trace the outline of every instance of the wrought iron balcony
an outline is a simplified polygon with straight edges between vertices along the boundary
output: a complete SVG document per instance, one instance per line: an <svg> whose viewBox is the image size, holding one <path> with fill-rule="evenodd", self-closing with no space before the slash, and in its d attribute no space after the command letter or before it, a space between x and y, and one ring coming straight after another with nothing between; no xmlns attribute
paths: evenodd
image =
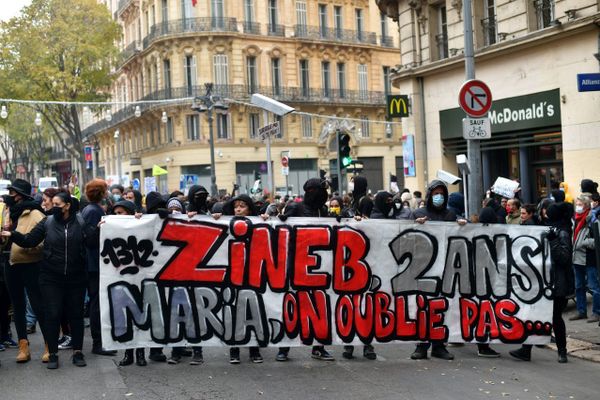
<svg viewBox="0 0 600 400"><path fill-rule="evenodd" d="M337 105L337 104L383 106L386 101L385 93L378 91L366 91L293 87L257 86L253 91L248 85L213 85L213 94L227 98L245 101L249 101L252 93L260 93L279 101L293 103L311 103ZM186 87L177 87L155 91L139 99L144 101L153 100L187 99L189 103L191 98L204 95L206 90L204 84ZM129 105L113 113L111 122L101 120L83 130L84 137L117 125L125 120L134 119L135 105ZM164 108L166 104L141 104L140 107L142 112L158 108Z"/></svg>
<svg viewBox="0 0 600 400"><path fill-rule="evenodd" d="M119 60L121 65L128 61L128 60L136 54L141 50L139 41L135 41L131 43L120 53L120 60Z"/></svg>
<svg viewBox="0 0 600 400"><path fill-rule="evenodd" d="M285 36L285 29L284 25L275 24L268 24L268 29L267 34L270 36L281 36L281 37Z"/></svg>
<svg viewBox="0 0 600 400"><path fill-rule="evenodd" d="M258 35L262 34L261 33L261 28L260 23L254 22L244 21L243 23L243 27L244 33L248 33Z"/></svg>
<svg viewBox="0 0 600 400"><path fill-rule="evenodd" d="M295 25L295 37L318 40L325 40L342 42L377 45L377 35L372 32L358 31L334 28L328 28L315 26L301 25Z"/></svg>
<svg viewBox="0 0 600 400"><path fill-rule="evenodd" d="M69 159L70 157L70 155L65 150L61 150L59 151L54 151L49 154L48 161L55 161Z"/></svg>
<svg viewBox="0 0 600 400"><path fill-rule="evenodd" d="M495 18L490 17L488 18L481 19L482 29L483 27L484 45L487 46L494 45L497 41L497 24Z"/></svg>
<svg viewBox="0 0 600 400"><path fill-rule="evenodd" d="M234 18L221 18L204 17L200 18L190 18L168 21L153 25L148 35L143 40L143 46L145 50L151 43L160 38L169 35L190 33L211 32L238 32L237 25L237 20Z"/></svg>
<svg viewBox="0 0 600 400"><path fill-rule="evenodd" d="M114 14L115 18L118 18L128 7L134 3L134 0L120 0L118 4L117 10Z"/></svg>
<svg viewBox="0 0 600 400"><path fill-rule="evenodd" d="M392 36L387 36L384 35L380 36L380 45L384 47L394 47L394 41Z"/></svg>

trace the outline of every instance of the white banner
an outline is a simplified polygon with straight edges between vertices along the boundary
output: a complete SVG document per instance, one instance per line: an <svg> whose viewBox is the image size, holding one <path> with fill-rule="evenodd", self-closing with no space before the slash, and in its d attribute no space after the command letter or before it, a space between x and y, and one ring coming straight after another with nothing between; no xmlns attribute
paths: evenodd
<svg viewBox="0 0 600 400"><path fill-rule="evenodd" d="M100 293L103 344L110 349L143 347L196 345L211 346L227 345L294 346L316 344L350 344L441 340L455 342L547 343L550 339L552 312L549 246L543 235L543 227L444 223L428 222L420 226L409 221L379 220L337 222L333 219L293 218L283 223L274 218L266 222L259 218L222 218L216 221L208 217L161 219L153 214L137 219L127 216L109 216L101 228Z"/></svg>

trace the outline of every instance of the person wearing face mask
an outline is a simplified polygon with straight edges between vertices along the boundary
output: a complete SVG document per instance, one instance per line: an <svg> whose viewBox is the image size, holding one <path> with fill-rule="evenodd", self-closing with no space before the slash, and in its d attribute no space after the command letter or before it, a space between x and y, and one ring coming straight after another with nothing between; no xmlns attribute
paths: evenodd
<svg viewBox="0 0 600 400"><path fill-rule="evenodd" d="M394 215L395 219L404 220L411 220L412 214L412 210L410 204L406 204L402 199L402 194L396 194L393 198L393 204L395 209L395 213ZM417 206L418 208L418 203Z"/></svg>
<svg viewBox="0 0 600 400"><path fill-rule="evenodd" d="M576 316L570 318L570 320L577 320L587 318L587 289L592 293L592 315L587 321L591 323L598 323L600 320L600 285L596 266L595 253L595 243L592 232L589 227L590 215L590 207L591 199L587 195L583 195L578 196L575 202L575 221L573 235L573 267L575 274L575 284L576 304L578 312Z"/></svg>
<svg viewBox="0 0 600 400"><path fill-rule="evenodd" d="M304 192L304 196L302 202L293 202L286 206L283 213L279 217L283 222L289 217L318 217L320 218L329 217L328 209L325 205L328 198L328 191L327 193L328 184L326 180L322 180L318 178L311 178L306 181L303 186ZM324 346L321 345L312 347L312 357L319 360L328 361L333 361L334 357L326 350ZM276 361L288 361L289 347L281 347L276 357Z"/></svg>
<svg viewBox="0 0 600 400"><path fill-rule="evenodd" d="M123 186L119 184L115 184L110 187L110 191L112 195L114 202L116 202L120 201L123 197L124 191L125 191Z"/></svg>
<svg viewBox="0 0 600 400"><path fill-rule="evenodd" d="M86 288L88 283L86 261L86 245L90 246L98 240L98 228L85 222L82 216L77 214L79 203L66 192L59 192L53 198L52 216L40 221L27 235L16 231L3 231L1 236L11 239L13 243L25 248L33 248L43 243L43 259L41 263L39 281L42 296L44 300L44 310L45 338L48 344L49 358L47 369L58 369L58 340L60 320L64 306L66 303L72 335L73 354L72 359L73 364L80 367L87 366L82 352L84 328L83 323L83 311Z"/></svg>
<svg viewBox="0 0 600 400"><path fill-rule="evenodd" d="M354 185L352 193L353 194L352 207L356 216L359 216L363 218L369 218L373 207L373 202L367 194L368 190L368 183L366 178L361 176L354 177Z"/></svg>
<svg viewBox="0 0 600 400"><path fill-rule="evenodd" d="M26 292L34 313L38 317L43 333L44 331L42 304L42 298L39 283L39 263L43 257L41 244L30 250L13 243L10 249L9 260L5 268L5 278L13 309L13 317L17 333L19 350L16 359L18 363L28 362L31 358L27 334L26 319ZM44 219L43 209L36 203L30 195L31 191L31 183L21 179L16 179L8 188L10 194L3 196L4 202L8 208L9 221L4 221L3 229L9 233L12 231L27 234L31 232L39 222ZM49 354L45 351L41 361L46 362Z"/></svg>
<svg viewBox="0 0 600 400"><path fill-rule="evenodd" d="M507 201L508 210L508 214L506 217L506 224L512 224L519 225L521 222L521 218L520 209L521 205L519 199L511 199Z"/></svg>
<svg viewBox="0 0 600 400"><path fill-rule="evenodd" d="M183 214L185 213L185 209L184 204L176 197L172 197L174 198L170 198L167 202L167 208L171 214L177 215L179 214Z"/></svg>
<svg viewBox="0 0 600 400"><path fill-rule="evenodd" d="M188 215L190 218L197 214L204 215L210 215L209 210L207 204L208 192L205 187L199 185L195 185L189 188L188 195Z"/></svg>
<svg viewBox="0 0 600 400"><path fill-rule="evenodd" d="M468 222L464 219L457 219L455 212L447 208L448 200L448 190L446 184L440 180L433 180L428 187L426 195L426 207L417 209L413 213L414 221L422 224L428 221L452 221L456 222L460 225L464 225ZM443 342L431 342L432 348L431 356L447 360L451 360L455 357L448 352ZM411 359L426 359L430 343L419 343L411 356Z"/></svg>

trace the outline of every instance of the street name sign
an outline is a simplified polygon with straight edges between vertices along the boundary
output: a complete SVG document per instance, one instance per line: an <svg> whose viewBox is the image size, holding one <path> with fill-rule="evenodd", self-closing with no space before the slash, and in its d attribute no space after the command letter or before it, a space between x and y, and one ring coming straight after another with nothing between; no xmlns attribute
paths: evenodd
<svg viewBox="0 0 600 400"><path fill-rule="evenodd" d="M579 92L594 91L600 91L600 73L583 73L577 75L577 84Z"/></svg>

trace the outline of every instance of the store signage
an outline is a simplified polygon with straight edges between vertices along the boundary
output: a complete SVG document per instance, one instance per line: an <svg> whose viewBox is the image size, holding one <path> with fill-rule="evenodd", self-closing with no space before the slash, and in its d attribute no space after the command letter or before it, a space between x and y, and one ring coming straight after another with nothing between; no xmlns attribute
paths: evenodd
<svg viewBox="0 0 600 400"><path fill-rule="evenodd" d="M577 84L579 92L592 91L600 91L600 73L583 73L581 74L577 74Z"/></svg>
<svg viewBox="0 0 600 400"><path fill-rule="evenodd" d="M408 95L388 95L387 98L386 109L388 118L400 118L409 116L409 99Z"/></svg>
<svg viewBox="0 0 600 400"><path fill-rule="evenodd" d="M560 93L559 89L552 90L498 100L495 100L488 113L491 125L491 133L513 132L527 130L532 131L554 129L560 129L561 122L560 99ZM441 133L441 139L463 138L463 125L462 121L466 113L460 108L439 111Z"/></svg>

